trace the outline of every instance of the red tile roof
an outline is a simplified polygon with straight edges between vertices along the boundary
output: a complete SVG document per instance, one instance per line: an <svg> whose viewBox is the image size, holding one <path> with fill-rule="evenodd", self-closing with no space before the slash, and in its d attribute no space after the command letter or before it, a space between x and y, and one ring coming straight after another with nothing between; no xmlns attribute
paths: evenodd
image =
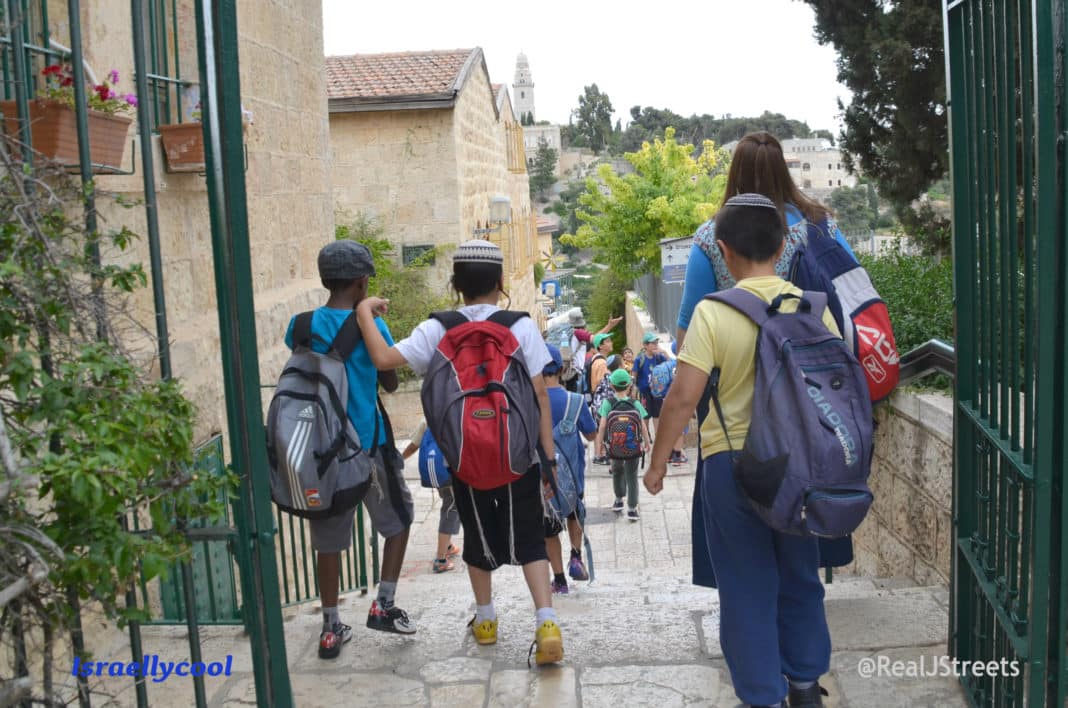
<svg viewBox="0 0 1068 708"><path fill-rule="evenodd" d="M326 57L328 99L354 99L360 101L385 101L453 97L461 87L469 66L482 54L478 48L439 51L409 52Z"/></svg>

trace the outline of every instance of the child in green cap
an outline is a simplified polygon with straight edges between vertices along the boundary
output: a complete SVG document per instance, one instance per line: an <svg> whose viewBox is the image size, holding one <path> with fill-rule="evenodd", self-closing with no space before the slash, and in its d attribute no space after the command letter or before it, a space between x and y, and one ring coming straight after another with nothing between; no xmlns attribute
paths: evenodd
<svg viewBox="0 0 1068 708"><path fill-rule="evenodd" d="M623 510L623 496L627 496L627 518L633 522L639 521L638 504L638 474L639 461L644 455L650 439L647 420L649 416L642 404L628 395L632 385L632 379L625 369L619 368L608 377L616 398L602 401L598 412L600 420L595 449L601 449L604 443L611 464L615 501L611 509L620 514Z"/></svg>

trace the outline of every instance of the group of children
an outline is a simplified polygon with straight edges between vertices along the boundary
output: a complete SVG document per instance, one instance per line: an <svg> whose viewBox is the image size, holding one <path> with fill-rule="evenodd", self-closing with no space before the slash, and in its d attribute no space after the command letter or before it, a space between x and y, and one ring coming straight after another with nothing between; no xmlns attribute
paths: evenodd
<svg viewBox="0 0 1068 708"><path fill-rule="evenodd" d="M710 486L701 492L713 514L705 523L719 581L724 654L739 696L749 705L781 705L789 692L789 706L821 706L817 678L828 669L830 646L813 538L785 537L761 524L737 493L725 437L713 415L701 421L702 456ZM566 526L572 550L567 569L573 578L588 577L581 556L582 531L576 514L562 520L547 520L545 509L557 463L552 429L564 416L570 394L561 385L561 351L545 343L529 316L510 325L537 398L541 460L511 482L496 489L476 489L455 476L442 498L452 521L443 520L435 570L447 569L456 550L449 542L459 523L464 533L463 555L474 597L475 611L468 627L479 645L495 644L500 627L492 590L492 571L504 564L520 565L535 607L533 654L537 665L559 662L564 656L562 635L552 603L552 593L567 591L559 534ZM724 406L734 439L744 439L752 400L755 327L732 316L721 303L700 303L678 356L677 373L665 406L648 394L649 371L661 361L655 337L646 337L632 375L621 365L610 371L611 335L603 333L591 338L602 359L593 364L613 390L594 410L581 409L574 434L594 443L598 458L626 448L637 419L639 455L618 455L611 459L615 500L612 509L638 521L638 466L652 442L644 485L653 496L662 490L667 463L679 460L682 434L714 367L722 370ZM319 257L320 276L331 296L313 319L318 341L329 342L354 309L364 338L346 364L350 381L348 412L364 444L385 427L375 402L378 383L391 384L388 373L406 365L423 375L447 330L437 319L428 319L395 344L383 319L389 302L367 294L367 282L375 267L366 248L349 240L326 245ZM363 502L378 532L385 537L379 590L368 614L368 628L412 635L416 627L394 598L413 515L412 498L399 468L377 459L372 487ZM776 275L772 265L782 250L784 226L774 204L766 200L724 205L716 236L738 285L769 301L780 293L801 292ZM461 243L453 258L452 286L463 303L457 310L470 321L482 322L498 311L503 289L501 249L485 240ZM339 618L337 556L351 538L352 512L311 524L313 546L319 553L318 571L324 614L318 654L333 658L353 633ZM661 417L654 442L646 421ZM584 479L585 454L576 466ZM630 392L635 385L648 408ZM622 411L629 421L615 425Z"/></svg>

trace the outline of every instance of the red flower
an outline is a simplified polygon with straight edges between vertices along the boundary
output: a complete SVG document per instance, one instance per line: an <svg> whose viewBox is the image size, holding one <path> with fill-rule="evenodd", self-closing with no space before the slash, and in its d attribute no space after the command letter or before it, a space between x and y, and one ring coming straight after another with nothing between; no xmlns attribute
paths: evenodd
<svg viewBox="0 0 1068 708"><path fill-rule="evenodd" d="M102 101L107 101L110 96L110 88L105 84L101 84L93 88L98 95Z"/></svg>
<svg viewBox="0 0 1068 708"><path fill-rule="evenodd" d="M50 65L46 67L42 70L42 74L46 76L51 75L56 75L62 73L62 66L57 64L55 65Z"/></svg>
<svg viewBox="0 0 1068 708"><path fill-rule="evenodd" d="M67 75L61 82L61 87L69 87L73 85L73 78Z"/></svg>

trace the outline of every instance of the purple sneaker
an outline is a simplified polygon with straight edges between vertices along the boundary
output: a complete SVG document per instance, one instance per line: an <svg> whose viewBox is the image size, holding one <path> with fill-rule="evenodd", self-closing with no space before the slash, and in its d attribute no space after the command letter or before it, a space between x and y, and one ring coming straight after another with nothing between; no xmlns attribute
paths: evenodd
<svg viewBox="0 0 1068 708"><path fill-rule="evenodd" d="M572 556L569 563L568 569L568 573L572 579L585 581L590 579L583 562L578 557Z"/></svg>
<svg viewBox="0 0 1068 708"><path fill-rule="evenodd" d="M551 584L552 593L564 595L569 593L569 589L568 585L566 581L559 581L553 580Z"/></svg>

